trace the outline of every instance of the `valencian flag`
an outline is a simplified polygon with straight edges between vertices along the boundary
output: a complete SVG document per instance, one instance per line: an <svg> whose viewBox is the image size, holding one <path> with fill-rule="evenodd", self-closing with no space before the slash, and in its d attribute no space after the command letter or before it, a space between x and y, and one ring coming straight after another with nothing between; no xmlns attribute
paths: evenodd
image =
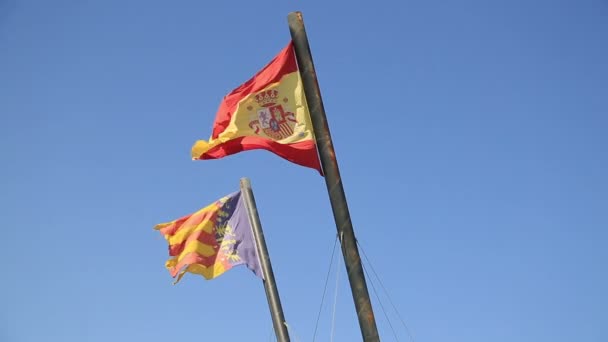
<svg viewBox="0 0 608 342"><path fill-rule="evenodd" d="M175 283L179 282L186 272L199 274L208 279L213 279L235 266L244 264L258 276L263 279L260 263L246 207L240 191L223 198L194 213L170 222L156 225L155 229L160 231L168 242L170 259L166 262L166 266L172 276L177 278Z"/></svg>
<svg viewBox="0 0 608 342"><path fill-rule="evenodd" d="M219 107L213 127L212 135L208 141L200 140L195 143L192 149L192 157L196 160L220 158L243 151L257 149L264 149L272 152L283 158L300 165L313 168L322 173L315 143L313 130L292 42L290 42L275 58L252 78L225 96Z"/></svg>

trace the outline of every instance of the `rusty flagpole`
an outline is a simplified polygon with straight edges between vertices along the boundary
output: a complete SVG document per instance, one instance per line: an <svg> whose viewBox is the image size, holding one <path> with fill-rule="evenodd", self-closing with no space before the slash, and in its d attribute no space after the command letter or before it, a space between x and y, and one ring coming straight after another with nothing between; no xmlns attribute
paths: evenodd
<svg viewBox="0 0 608 342"><path fill-rule="evenodd" d="M299 69L315 135L316 143L338 233L341 243L342 251L362 335L364 342L379 341L379 337L359 253L343 187L336 157L322 100L315 70L301 12L293 12L288 15L288 22Z"/></svg>

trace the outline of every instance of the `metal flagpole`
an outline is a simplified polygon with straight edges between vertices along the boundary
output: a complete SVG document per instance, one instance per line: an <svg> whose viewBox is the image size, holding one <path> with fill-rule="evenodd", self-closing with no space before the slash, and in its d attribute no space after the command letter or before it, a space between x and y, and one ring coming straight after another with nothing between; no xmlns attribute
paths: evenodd
<svg viewBox="0 0 608 342"><path fill-rule="evenodd" d="M278 342L288 342L290 341L277 287L261 225L253 193L250 182L248 178L243 178L240 180L241 194L244 199L254 236L256 247L260 260L261 267L264 278L264 286L270 310L275 332Z"/></svg>
<svg viewBox="0 0 608 342"><path fill-rule="evenodd" d="M380 341L368 291L360 258L355 236L339 171L335 153L323 104L307 37L301 12L293 12L288 15L288 22L308 106L314 131L318 151L339 236L341 240L342 250L362 335L365 342Z"/></svg>

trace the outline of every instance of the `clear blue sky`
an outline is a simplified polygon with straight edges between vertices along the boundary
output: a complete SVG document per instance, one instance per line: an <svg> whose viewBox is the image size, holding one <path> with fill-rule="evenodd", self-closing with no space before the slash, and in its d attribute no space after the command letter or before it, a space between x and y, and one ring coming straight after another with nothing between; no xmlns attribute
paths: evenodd
<svg viewBox="0 0 608 342"><path fill-rule="evenodd" d="M299 341L310 341L336 232L323 179L314 170L298 167L264 151L245 152L222 160L191 162L189 149L195 140L208 138L220 99L263 66L290 40L285 16L294 9L303 11L357 237L418 342L608 341L608 3L604 0L471 1L353 1L340 5L327 1L52 1L0 0L0 192L2 231L0 301L0 342L202 341L270 341L271 323L261 282L242 266L212 281L189 275L176 287L164 266L167 244L152 226L188 213L238 189L239 177L248 176L252 181L287 319ZM342 263L335 327L335 341L359 341L360 334ZM317 342L330 340L331 306L325 306ZM376 301L374 306L383 342L395 340ZM409 341L399 321L392 321L402 341Z"/></svg>

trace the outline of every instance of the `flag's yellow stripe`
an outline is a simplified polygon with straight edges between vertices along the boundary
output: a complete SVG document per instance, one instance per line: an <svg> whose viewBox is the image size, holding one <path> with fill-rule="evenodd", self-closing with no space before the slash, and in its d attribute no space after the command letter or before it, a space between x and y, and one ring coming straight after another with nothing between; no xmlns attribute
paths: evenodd
<svg viewBox="0 0 608 342"><path fill-rule="evenodd" d="M202 265L195 264L188 266L188 272L199 274L206 278L207 280L212 279L220 275L226 271L226 269L221 263L217 263L210 267L206 267Z"/></svg>
<svg viewBox="0 0 608 342"><path fill-rule="evenodd" d="M180 262L184 257L190 253L194 252L205 257L209 257L214 255L218 252L213 247L202 243L198 241L192 241L187 245L177 258L177 262Z"/></svg>
<svg viewBox="0 0 608 342"><path fill-rule="evenodd" d="M180 272L177 277L173 284L177 284L183 277L187 272L202 275L205 279L209 280L214 278L220 275L226 271L221 264L217 264L212 267L206 267L198 264L190 265Z"/></svg>

